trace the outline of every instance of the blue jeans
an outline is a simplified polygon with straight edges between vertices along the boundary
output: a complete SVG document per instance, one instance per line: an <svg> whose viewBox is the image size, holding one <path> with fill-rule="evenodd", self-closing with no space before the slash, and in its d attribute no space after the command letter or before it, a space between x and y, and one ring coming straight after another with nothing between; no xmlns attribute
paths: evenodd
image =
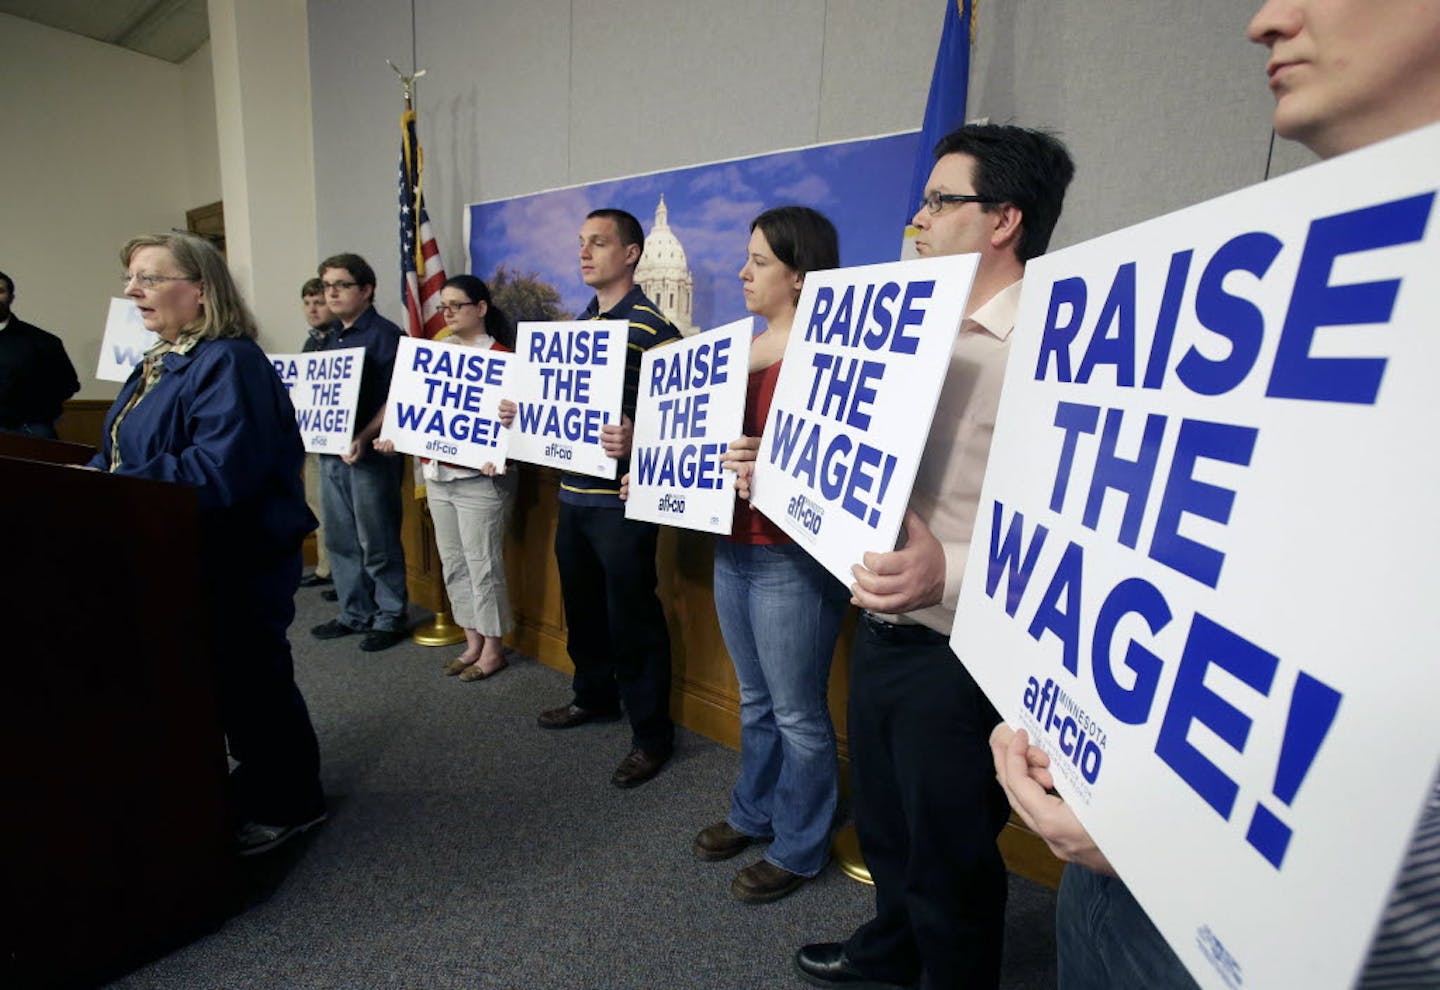
<svg viewBox="0 0 1440 990"><path fill-rule="evenodd" d="M1061 990L1102 990L1124 987L1142 987L1169 990L1198 990L1194 980L1122 881L1072 864L1065 868L1057 900L1056 925L1058 963L1058 985Z"/></svg>
<svg viewBox="0 0 1440 990"><path fill-rule="evenodd" d="M405 458L371 455L352 465L346 465L339 456L323 455L321 460L321 495L324 534L331 561L331 573L342 611L338 621L354 629L405 630L408 599L404 555L400 532L402 515L401 490Z"/></svg>
<svg viewBox="0 0 1440 990"><path fill-rule="evenodd" d="M727 821L739 832L756 837L775 836L764 858L785 870L810 878L827 863L831 828L837 801L836 741L827 701L829 673L839 626L848 601L848 590L795 544L749 545L718 539L715 548L714 597L722 633L735 668L740 687L741 767Z"/></svg>

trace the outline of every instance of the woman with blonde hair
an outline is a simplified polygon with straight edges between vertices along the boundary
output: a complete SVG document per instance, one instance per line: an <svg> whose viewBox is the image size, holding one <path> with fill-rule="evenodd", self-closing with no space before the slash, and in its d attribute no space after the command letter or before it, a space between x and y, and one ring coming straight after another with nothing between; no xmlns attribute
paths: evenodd
<svg viewBox="0 0 1440 990"><path fill-rule="evenodd" d="M176 233L133 238L121 251L125 295L134 301L145 326L160 337L129 378L105 418L101 448L89 466L102 471L192 486L198 499L202 588L165 588L162 608L201 610L207 622L223 731L235 766L230 777L237 846L242 855L264 852L324 820L317 742L304 701L294 681L292 658L286 632L294 616L293 600L301 572L301 541L316 523L305 503L301 473L304 454L287 391L256 341L257 327L218 251L198 237Z"/></svg>

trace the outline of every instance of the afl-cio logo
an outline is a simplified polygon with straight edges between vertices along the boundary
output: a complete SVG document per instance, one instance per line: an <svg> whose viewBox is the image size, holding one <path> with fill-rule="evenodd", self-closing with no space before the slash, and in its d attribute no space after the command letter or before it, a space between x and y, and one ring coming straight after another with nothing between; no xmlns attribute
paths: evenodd
<svg viewBox="0 0 1440 990"><path fill-rule="evenodd" d="M805 495L796 495L789 503L787 507L787 515L799 522L802 528L814 535L818 535L822 525L824 512L823 508L810 500Z"/></svg>

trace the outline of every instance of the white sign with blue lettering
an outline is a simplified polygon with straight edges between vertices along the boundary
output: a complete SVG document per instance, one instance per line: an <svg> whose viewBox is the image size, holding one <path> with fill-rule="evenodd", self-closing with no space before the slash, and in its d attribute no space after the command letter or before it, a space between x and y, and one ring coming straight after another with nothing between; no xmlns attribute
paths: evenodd
<svg viewBox="0 0 1440 990"><path fill-rule="evenodd" d="M399 452L477 469L491 463L503 474L510 436L500 425L499 404L506 394L514 356L501 351L466 346L453 339L437 341L402 336L398 345L380 438L392 441Z"/></svg>
<svg viewBox="0 0 1440 990"><path fill-rule="evenodd" d="M521 322L518 328L519 354L509 395L517 404L517 414L509 429L511 458L592 476L614 479L617 475L617 461L606 454L601 444L601 427L620 423L629 323L617 320L583 320L560 322Z"/></svg>
<svg viewBox="0 0 1440 990"><path fill-rule="evenodd" d="M145 328L134 301L128 298L111 298L95 376L99 381L125 382L146 351L156 343L158 336Z"/></svg>
<svg viewBox="0 0 1440 990"><path fill-rule="evenodd" d="M296 354L271 354L267 356L286 387L295 410L297 426L306 452L339 455L346 451L356 430L355 414L363 366L364 349L357 347Z"/></svg>
<svg viewBox="0 0 1440 990"><path fill-rule="evenodd" d="M734 472L721 467L730 442L742 435L748 376L749 349L754 329L754 318L746 318L678 342L649 349L643 356L633 438L627 518L720 534L730 533L734 510Z"/></svg>
<svg viewBox="0 0 1440 990"><path fill-rule="evenodd" d="M1200 983L1208 987L1342 987L1355 978L1440 759L1440 621L1433 566L1440 549L1440 446L1433 435L1440 348L1440 230L1435 214L1440 127L1433 127L1030 262L952 644L1004 717L1049 754L1057 787Z"/></svg>
<svg viewBox="0 0 1440 990"><path fill-rule="evenodd" d="M847 586L854 581L852 569L868 551L888 551L894 548L974 276L978 255L959 255L848 268L807 274L761 442L752 489L752 503Z"/></svg>

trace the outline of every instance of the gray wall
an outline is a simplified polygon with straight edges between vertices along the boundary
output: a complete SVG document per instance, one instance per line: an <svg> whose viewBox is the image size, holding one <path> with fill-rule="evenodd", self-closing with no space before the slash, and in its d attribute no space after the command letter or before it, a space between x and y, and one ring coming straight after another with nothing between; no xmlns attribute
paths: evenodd
<svg viewBox="0 0 1440 990"><path fill-rule="evenodd" d="M395 198L401 88L383 60L427 69L416 98L426 163L426 198L448 271L464 270L462 211L467 202L920 126L945 0L413 0L395 0L309 0L319 246L322 254L344 249L366 253L381 275L380 308L397 316ZM1242 36L1259 0L980 0L969 100L970 116L1057 129L1070 145L1080 168L1053 246L1068 244L1261 180L1266 162L1271 101L1263 76L1264 53ZM1279 143L1274 174L1310 160L1307 154Z"/></svg>

